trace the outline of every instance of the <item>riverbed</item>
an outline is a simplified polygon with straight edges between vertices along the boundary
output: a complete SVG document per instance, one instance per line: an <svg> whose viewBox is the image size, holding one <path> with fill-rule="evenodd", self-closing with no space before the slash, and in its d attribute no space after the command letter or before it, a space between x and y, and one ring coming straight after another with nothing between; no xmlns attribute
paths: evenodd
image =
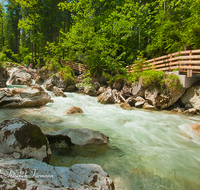
<svg viewBox="0 0 200 190"><path fill-rule="evenodd" d="M66 154L61 154L53 153L49 164L59 166L70 166L77 163L93 163L98 164L108 173L110 177L115 183L116 189L121 190L135 190L139 189L150 190L162 189L185 190L195 190L200 189L200 139L191 129L190 124L200 123L200 116L185 116L162 111L154 111L139 109L125 110L116 105L104 105L97 102L97 98L75 93L65 93L67 98L53 96L52 92L49 92L55 103L49 103L45 106L40 108L12 109L0 109L0 120L16 117L22 117L40 126L43 131L55 131L67 128L87 128L101 132L109 137L109 144L100 148L96 148L90 147L79 149L74 148L73 152ZM66 111L70 106L75 106L79 107L83 110L83 114L77 115L66 115Z"/></svg>

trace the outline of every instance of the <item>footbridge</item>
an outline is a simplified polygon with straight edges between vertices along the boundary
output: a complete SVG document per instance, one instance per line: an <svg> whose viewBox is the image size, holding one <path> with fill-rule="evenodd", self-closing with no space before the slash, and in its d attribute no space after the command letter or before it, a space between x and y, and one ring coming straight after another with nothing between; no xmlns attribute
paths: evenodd
<svg viewBox="0 0 200 190"><path fill-rule="evenodd" d="M182 51L151 59L144 62L143 63L140 69L140 70L144 70L153 69L157 71L163 71L169 73L173 73L177 75L178 75L180 80L183 85L183 87L188 88L194 83L198 81L200 81L200 49L196 49L198 50L192 50ZM126 68L128 72L135 72L136 65L134 64L132 65L126 67Z"/></svg>

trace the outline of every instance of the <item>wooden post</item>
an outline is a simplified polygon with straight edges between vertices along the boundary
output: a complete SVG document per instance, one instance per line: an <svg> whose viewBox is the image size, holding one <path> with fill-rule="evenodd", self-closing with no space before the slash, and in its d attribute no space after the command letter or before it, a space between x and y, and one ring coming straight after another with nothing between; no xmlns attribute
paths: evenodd
<svg viewBox="0 0 200 190"><path fill-rule="evenodd" d="M187 72L188 77L192 77L192 70L190 68ZM192 59L189 59L189 66L191 66L190 61L192 61ZM189 56L192 56L192 52L190 50Z"/></svg>
<svg viewBox="0 0 200 190"><path fill-rule="evenodd" d="M170 61L169 67L169 71L171 71L171 65L172 61ZM171 60L173 57L171 53L170 58Z"/></svg>
<svg viewBox="0 0 200 190"><path fill-rule="evenodd" d="M153 60L154 64L152 64L152 71L154 69L155 63L155 59L154 57L154 62ZM156 69L156 68L155 67L155 69Z"/></svg>

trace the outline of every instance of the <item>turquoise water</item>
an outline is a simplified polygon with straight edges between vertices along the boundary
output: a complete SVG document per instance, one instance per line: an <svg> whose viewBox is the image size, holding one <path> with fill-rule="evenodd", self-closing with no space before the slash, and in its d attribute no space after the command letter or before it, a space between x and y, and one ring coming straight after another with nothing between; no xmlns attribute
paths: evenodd
<svg viewBox="0 0 200 190"><path fill-rule="evenodd" d="M104 170L109 174L111 179L115 182L116 189L125 190L133 190L142 189L146 190L165 189L184 190L195 189L200 189L200 138L190 129L190 124L200 123L200 116L189 117L181 115L177 115L159 111L148 111L140 109L124 110L116 105L103 105L97 102L97 98L79 94L71 93L66 93L67 98L57 97L53 97L54 103L50 103L41 108L21 109L7 110L9 109L0 110L0 119L10 118L19 116L24 118L39 125L43 131L55 130L59 130L67 128L87 128L100 131L109 137L109 145L98 148L89 147L80 149L75 147L69 155L63 155L53 154L51 160L50 164L60 166L70 166L77 163L95 163L101 165ZM84 113L80 115L73 116L64 114L70 106L77 106L82 109Z"/></svg>

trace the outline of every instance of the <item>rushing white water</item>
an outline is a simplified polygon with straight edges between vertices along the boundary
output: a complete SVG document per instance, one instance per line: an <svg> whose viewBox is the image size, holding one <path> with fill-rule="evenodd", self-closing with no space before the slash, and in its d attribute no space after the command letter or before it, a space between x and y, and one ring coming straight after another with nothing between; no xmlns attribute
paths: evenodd
<svg viewBox="0 0 200 190"><path fill-rule="evenodd" d="M158 111L145 111L141 109L125 110L115 105L103 105L97 102L97 98L73 93L66 93L67 98L57 97L53 97L55 103L50 103L39 109L21 109L7 110L9 109L0 110L0 119L10 118L20 116L39 125L43 131L54 130L60 130L66 128L87 128L100 131L109 137L109 145L95 150L91 148L83 149L74 149L69 155L61 155L53 154L50 164L62 166L69 166L78 163L95 163L101 165L104 170L109 174L111 179L115 182L116 189L125 190L133 190L142 189L146 190L165 189L181 190L200 189L200 138L190 129L188 124L200 123L200 116L188 117L181 115L176 115ZM65 112L70 106L77 106L83 109L84 114L78 115L66 115Z"/></svg>
<svg viewBox="0 0 200 190"><path fill-rule="evenodd" d="M10 83L10 81L12 78L13 73L18 69L15 67L13 67L13 68L9 70L9 75L10 75L9 79L8 79L6 84L8 85L12 85Z"/></svg>

